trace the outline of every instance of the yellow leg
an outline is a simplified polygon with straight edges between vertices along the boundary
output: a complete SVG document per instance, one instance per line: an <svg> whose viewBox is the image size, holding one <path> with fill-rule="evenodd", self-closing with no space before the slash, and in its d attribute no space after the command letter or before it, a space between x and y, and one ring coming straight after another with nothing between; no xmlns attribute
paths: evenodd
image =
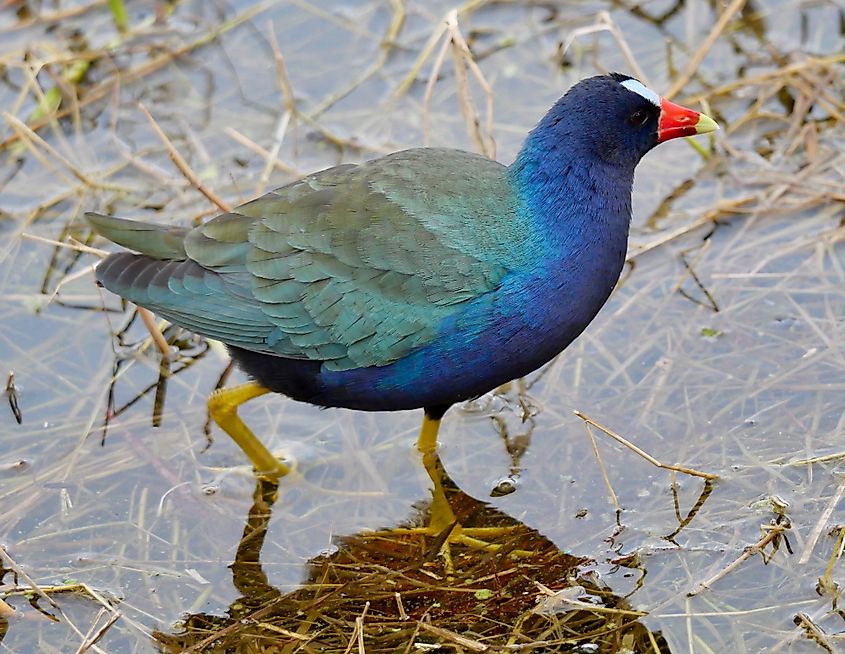
<svg viewBox="0 0 845 654"><path fill-rule="evenodd" d="M289 474L289 467L276 458L269 451L238 416L237 411L240 406L250 400L270 392L270 391L254 381L234 387L218 389L211 394L208 401L208 409L211 417L237 444L253 463L257 473L272 478L276 478Z"/></svg>
<svg viewBox="0 0 845 654"><path fill-rule="evenodd" d="M501 545L487 542L484 538L497 538L513 533L514 527L477 527L465 528L458 521L447 499L443 482L446 476L437 452L437 437L441 420L432 419L425 415L418 438L417 447L422 455L424 467L433 484L429 523L424 527L390 529L377 532L373 535L389 535L418 534L432 537L444 534L448 529L448 534L441 548L441 553L447 561L447 570L451 565L450 544L458 543L476 549L497 550ZM527 556L531 553L521 550L513 550L510 556Z"/></svg>
<svg viewBox="0 0 845 654"><path fill-rule="evenodd" d="M439 419L431 419L425 414L418 438L417 446L422 455L424 466L433 484L432 501L428 528L430 532L439 533L455 524L457 520L447 500L442 481L443 473L442 464L437 453L437 439L440 423Z"/></svg>
<svg viewBox="0 0 845 654"><path fill-rule="evenodd" d="M437 446L437 438L441 420L439 419L433 419L424 414L423 422L419 433L417 446L419 451L424 455L430 451L436 450Z"/></svg>

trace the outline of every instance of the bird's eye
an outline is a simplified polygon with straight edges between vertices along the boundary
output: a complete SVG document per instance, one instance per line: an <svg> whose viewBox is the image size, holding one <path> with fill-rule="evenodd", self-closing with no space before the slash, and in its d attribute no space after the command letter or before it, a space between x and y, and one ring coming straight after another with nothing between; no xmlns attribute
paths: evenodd
<svg viewBox="0 0 845 654"><path fill-rule="evenodd" d="M647 121L648 117L648 113L644 110L637 110L629 116L628 121L629 125L636 127L640 127Z"/></svg>

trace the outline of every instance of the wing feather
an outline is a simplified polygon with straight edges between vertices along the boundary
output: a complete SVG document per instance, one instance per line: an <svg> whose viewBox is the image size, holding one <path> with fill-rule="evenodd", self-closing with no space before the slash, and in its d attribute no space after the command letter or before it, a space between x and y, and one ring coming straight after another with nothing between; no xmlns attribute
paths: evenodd
<svg viewBox="0 0 845 654"><path fill-rule="evenodd" d="M441 323L464 304L496 288L508 271L522 265L517 204L502 166L478 156L456 151L409 150L357 166L341 166L318 173L276 190L184 233L185 259L162 261L152 256L120 254L109 257L98 269L98 277L108 288L192 330L250 350L286 357L319 360L330 370L387 365L435 338ZM119 232L116 218L108 226Z"/></svg>

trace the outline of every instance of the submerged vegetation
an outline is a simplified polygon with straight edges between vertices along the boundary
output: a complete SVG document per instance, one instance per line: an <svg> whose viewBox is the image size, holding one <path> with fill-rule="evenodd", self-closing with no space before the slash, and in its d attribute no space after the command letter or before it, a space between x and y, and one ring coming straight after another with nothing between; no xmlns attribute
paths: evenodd
<svg viewBox="0 0 845 654"><path fill-rule="evenodd" d="M338 539L334 552L322 554L309 561L305 579L294 592L282 593L268 583L259 559L277 488L259 483L232 570L234 586L243 594L230 605L226 615L189 614L174 634L154 633L164 652L204 651L225 652L264 651L379 652L450 650L478 652L499 651L604 651L669 652L662 635L649 632L638 620L645 614L634 610L590 572L590 561L561 552L556 545L534 530L460 492L444 474L450 502L462 524L508 529L508 535L490 551L455 548L448 564L439 553L444 540L412 535L406 537L364 533ZM631 577L641 575L624 556L615 564L630 570ZM428 506L420 506L419 524L424 523Z"/></svg>
<svg viewBox="0 0 845 654"><path fill-rule="evenodd" d="M6 408L0 417L0 642L11 651L212 652L836 652L845 629L839 605L844 530L842 466L845 286L842 221L845 216L845 13L834 1L593 3L474 0L460 4L403 0L214 2L0 1L0 358L7 365ZM491 551L453 546L450 559L442 555L443 539L388 536L378 530L425 517L430 484L411 448L418 416L322 412L274 397L250 410L250 425L301 461L298 476L273 488L225 468L239 456L208 424L203 401L209 390L237 379L218 347L126 307L94 286L90 270L101 252L80 217L86 209L189 225L312 170L425 143L464 147L507 161L542 110L576 79L605 70L626 70L686 106L701 107L725 128L713 140L652 154L638 173L629 265L610 303L583 337L557 361L529 378L455 411L442 437L447 495L462 523L508 528Z"/></svg>

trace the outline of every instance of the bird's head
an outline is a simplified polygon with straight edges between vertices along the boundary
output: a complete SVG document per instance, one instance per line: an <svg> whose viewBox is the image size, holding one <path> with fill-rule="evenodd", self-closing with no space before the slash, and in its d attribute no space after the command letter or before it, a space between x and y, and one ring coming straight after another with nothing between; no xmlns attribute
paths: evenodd
<svg viewBox="0 0 845 654"><path fill-rule="evenodd" d="M554 105L540 122L532 135L540 139L534 145L544 149L554 150L561 148L614 165L633 168L646 153L658 144L674 138L712 132L718 128L717 124L705 114L683 107L663 98L636 79L617 73L584 79L575 85Z"/></svg>

